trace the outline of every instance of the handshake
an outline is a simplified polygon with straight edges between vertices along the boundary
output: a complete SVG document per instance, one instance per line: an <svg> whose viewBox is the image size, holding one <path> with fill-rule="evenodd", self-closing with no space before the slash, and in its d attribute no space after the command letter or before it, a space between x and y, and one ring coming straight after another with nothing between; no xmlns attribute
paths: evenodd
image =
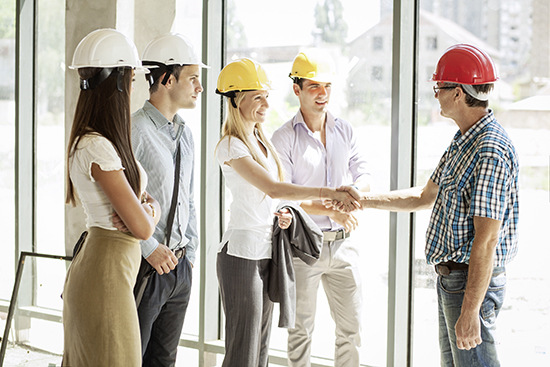
<svg viewBox="0 0 550 367"><path fill-rule="evenodd" d="M360 209L364 209L363 204L365 200L365 196L355 188L351 186L342 186L332 191L329 199L324 199L322 202L325 207L331 209L346 213L349 213Z"/></svg>

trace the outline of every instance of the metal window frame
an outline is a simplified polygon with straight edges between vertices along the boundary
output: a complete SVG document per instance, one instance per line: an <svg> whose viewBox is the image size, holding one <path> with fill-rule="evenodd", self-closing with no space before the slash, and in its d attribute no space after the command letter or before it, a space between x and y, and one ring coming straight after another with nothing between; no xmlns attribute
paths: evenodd
<svg viewBox="0 0 550 367"><path fill-rule="evenodd" d="M392 107L391 130L391 167L390 190L413 187L415 182L416 162L417 71L419 0L394 0L393 19L392 63ZM390 217L388 293L387 366L410 366L412 362L412 347L414 256L414 226L415 217L413 213L391 212Z"/></svg>

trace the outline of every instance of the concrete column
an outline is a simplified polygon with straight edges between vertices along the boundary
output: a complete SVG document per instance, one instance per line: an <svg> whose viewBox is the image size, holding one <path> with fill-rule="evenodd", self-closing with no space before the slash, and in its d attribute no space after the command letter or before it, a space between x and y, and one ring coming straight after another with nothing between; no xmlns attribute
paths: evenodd
<svg viewBox="0 0 550 367"><path fill-rule="evenodd" d="M171 31L176 12L176 0L163 0L160 7L158 2L147 0L134 0L134 41L141 57L146 46L151 40L157 36ZM143 75L138 75L134 84L134 88L131 99L131 110L132 112L142 107L144 102L149 96L148 90L149 86Z"/></svg>
<svg viewBox="0 0 550 367"><path fill-rule="evenodd" d="M83 37L92 31L99 28L116 28L117 2L112 0L96 0L90 1L66 0L66 41L65 62L67 66L71 65L74 51L77 45ZM65 145L67 144L71 129L74 113L79 93L79 79L76 71L67 68L65 82ZM85 216L81 206L73 207L70 205L66 205L65 218L65 237L67 254L72 254L73 246L80 234L85 228Z"/></svg>

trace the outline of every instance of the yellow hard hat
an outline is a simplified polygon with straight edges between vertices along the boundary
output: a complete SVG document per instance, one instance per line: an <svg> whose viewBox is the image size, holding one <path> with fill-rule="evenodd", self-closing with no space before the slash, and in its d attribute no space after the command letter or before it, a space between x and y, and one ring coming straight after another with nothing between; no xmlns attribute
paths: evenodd
<svg viewBox="0 0 550 367"><path fill-rule="evenodd" d="M258 90L271 90L271 83L268 78L264 69L260 64L248 58L242 58L226 65L221 71L218 77L216 93L224 95L230 96L231 92Z"/></svg>
<svg viewBox="0 0 550 367"><path fill-rule="evenodd" d="M331 66L326 60L317 55L312 54L311 52L309 56L303 52L301 52L295 57L289 77L293 79L298 78L308 79L317 82L326 83L330 83L334 77Z"/></svg>

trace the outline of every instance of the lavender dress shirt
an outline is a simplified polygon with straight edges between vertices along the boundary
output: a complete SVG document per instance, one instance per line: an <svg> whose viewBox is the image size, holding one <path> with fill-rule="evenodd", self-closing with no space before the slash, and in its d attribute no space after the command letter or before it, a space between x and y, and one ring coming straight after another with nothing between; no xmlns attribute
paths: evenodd
<svg viewBox="0 0 550 367"><path fill-rule="evenodd" d="M285 181L306 186L318 186L339 187L343 185L349 185L369 175L366 161L358 149L355 135L351 124L341 119L335 117L327 111L326 128L326 147L322 144L319 133L313 133L305 123L300 110L296 115L274 132L271 140L276 148L285 171ZM315 222L323 231L341 229L340 225L331 220L328 216L310 215Z"/></svg>

